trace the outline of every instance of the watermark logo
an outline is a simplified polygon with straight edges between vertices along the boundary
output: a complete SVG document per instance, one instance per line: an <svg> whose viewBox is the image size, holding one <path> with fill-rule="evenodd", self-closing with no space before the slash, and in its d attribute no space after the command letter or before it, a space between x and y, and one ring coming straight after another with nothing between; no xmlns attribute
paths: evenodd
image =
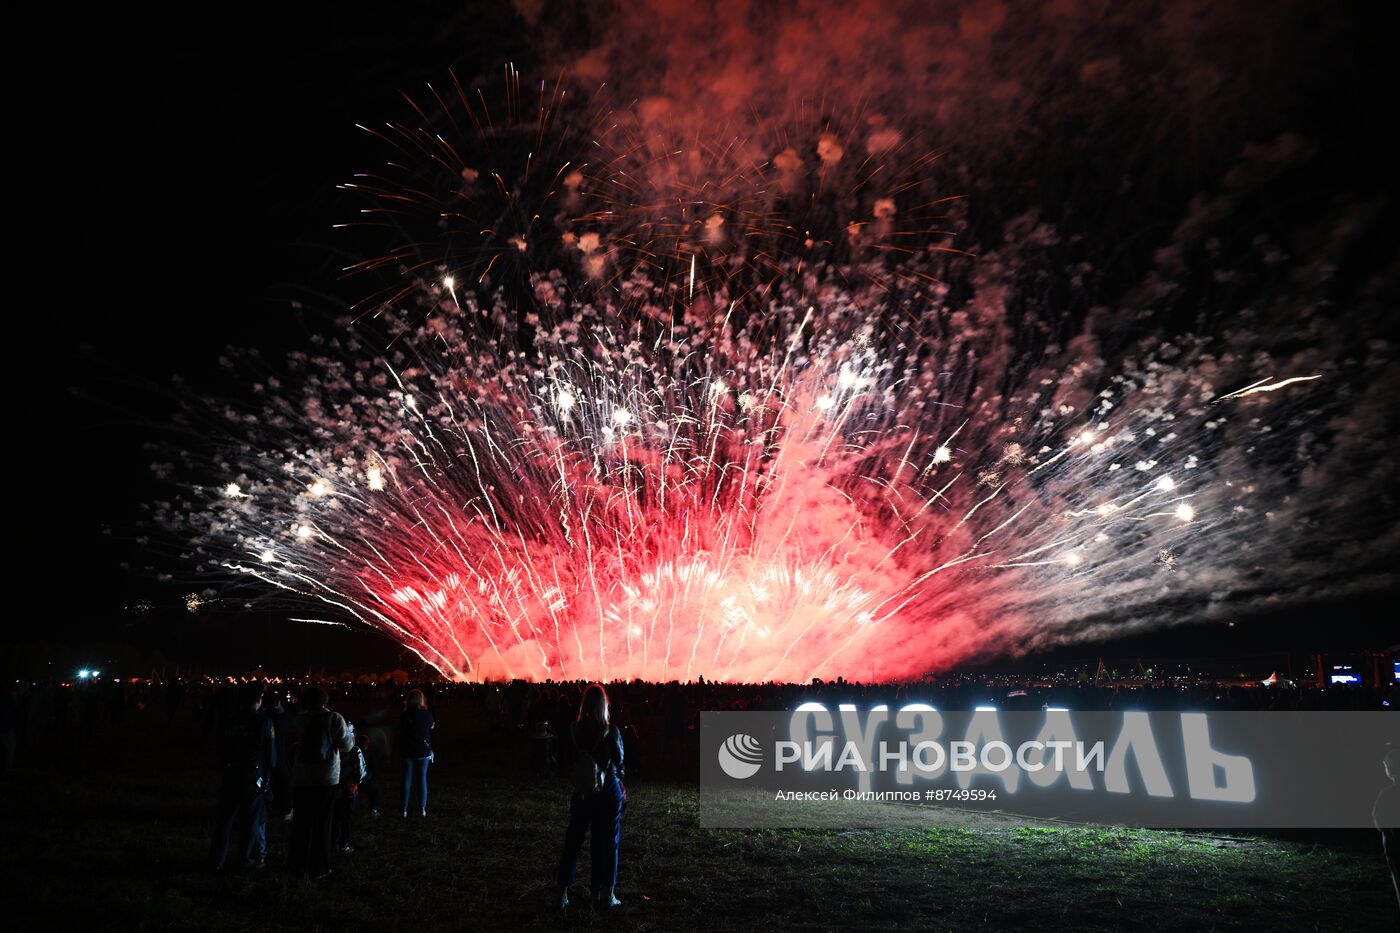
<svg viewBox="0 0 1400 933"><path fill-rule="evenodd" d="M1198 827L1347 827L1372 825L1372 807L1382 787L1391 787L1378 762L1400 734L1400 718L1388 712L1076 711L1049 706L1039 711L999 711L989 706L943 712L925 703L907 702L897 710L880 703L865 711L845 702L834 709L812 700L785 712L704 712L701 716L701 799L714 807L700 818L705 826L881 826L895 816L922 820L938 807L1005 809L1022 816L1146 826ZM886 808L845 807L846 803L919 805L907 814Z"/></svg>
<svg viewBox="0 0 1400 933"><path fill-rule="evenodd" d="M738 732L726 739L719 749L718 754L719 764L724 773L731 778L741 780L754 776L761 768L763 759L762 748L757 739L750 735Z"/></svg>

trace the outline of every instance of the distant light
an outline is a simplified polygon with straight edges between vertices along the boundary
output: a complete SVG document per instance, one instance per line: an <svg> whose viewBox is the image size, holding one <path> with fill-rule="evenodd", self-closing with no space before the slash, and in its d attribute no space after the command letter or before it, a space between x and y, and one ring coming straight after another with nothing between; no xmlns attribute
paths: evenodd
<svg viewBox="0 0 1400 933"><path fill-rule="evenodd" d="M981 712L982 711L986 711L997 712L996 707L987 705L975 707L975 711Z"/></svg>
<svg viewBox="0 0 1400 933"><path fill-rule="evenodd" d="M86 669L82 669L77 672L77 676L81 679L85 679L93 675L93 672Z"/></svg>

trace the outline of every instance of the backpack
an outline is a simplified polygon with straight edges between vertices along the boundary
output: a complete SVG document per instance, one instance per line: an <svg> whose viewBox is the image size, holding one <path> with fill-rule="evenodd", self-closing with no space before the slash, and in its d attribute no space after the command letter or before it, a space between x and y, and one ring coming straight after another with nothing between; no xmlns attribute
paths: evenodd
<svg viewBox="0 0 1400 933"><path fill-rule="evenodd" d="M300 760L319 762L330 761L334 752L330 732L332 714L328 711L321 714L318 725L310 726L301 736L298 752Z"/></svg>
<svg viewBox="0 0 1400 933"><path fill-rule="evenodd" d="M601 743L611 732L610 727L594 744L593 748L586 754L576 754L572 767L571 780L575 792L585 796L591 796L600 792L604 786L605 773L598 765L594 754Z"/></svg>
<svg viewBox="0 0 1400 933"><path fill-rule="evenodd" d="M348 752L342 753L341 760L341 783L358 784L364 780L367 770L365 759L362 750L357 747Z"/></svg>

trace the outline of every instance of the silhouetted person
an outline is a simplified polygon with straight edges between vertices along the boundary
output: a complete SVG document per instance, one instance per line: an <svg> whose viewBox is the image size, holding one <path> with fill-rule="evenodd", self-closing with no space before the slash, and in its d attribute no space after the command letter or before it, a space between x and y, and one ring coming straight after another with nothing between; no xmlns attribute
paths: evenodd
<svg viewBox="0 0 1400 933"><path fill-rule="evenodd" d="M532 743L534 770L537 778L544 779L549 777L554 773L556 766L554 751L555 736L550 728L548 719L540 718L536 725Z"/></svg>
<svg viewBox="0 0 1400 933"><path fill-rule="evenodd" d="M359 783L359 792L358 797L363 800L363 805L368 807L371 816L379 816L379 792L377 778L377 763L371 747L373 743L373 732L369 735L357 734L357 746L362 754L365 771L364 775ZM357 802L357 808L362 806Z"/></svg>
<svg viewBox="0 0 1400 933"><path fill-rule="evenodd" d="M296 725L298 738L293 771L293 810L289 870L295 876L306 874L315 880L330 874L331 837L330 833L332 810L340 779L340 754L353 748L353 739L342 716L329 710L327 693L319 687L308 687L303 693Z"/></svg>
<svg viewBox="0 0 1400 933"><path fill-rule="evenodd" d="M432 712L426 708L425 697L422 691L414 689L406 697L406 708L401 717L399 735L399 751L404 763L404 772L402 794L402 816L407 818L412 800L412 793L416 788L418 800L418 812L425 817L428 790L427 781L428 765L433 761L433 751L431 735L435 722Z"/></svg>
<svg viewBox="0 0 1400 933"><path fill-rule="evenodd" d="M261 714L273 725L276 751L276 763L269 778L270 791L269 798L269 817L289 817L292 812L292 757L287 753L292 717L285 708L282 696L275 690L266 696Z"/></svg>
<svg viewBox="0 0 1400 933"><path fill-rule="evenodd" d="M272 725L258 714L262 701L262 685L244 685L238 692L238 706L226 720L221 737L222 780L210 858L211 869L216 872L224 870L232 838L238 839L234 868L241 871L263 866L266 854L266 791L269 776L277 760Z"/></svg>
<svg viewBox="0 0 1400 933"><path fill-rule="evenodd" d="M333 850L348 854L354 851L350 842L354 814L357 807L361 784L367 772L365 759L361 746L364 740L356 734L353 724L346 724L355 744L352 749L341 754L339 784L333 808L331 835Z"/></svg>
<svg viewBox="0 0 1400 933"><path fill-rule="evenodd" d="M498 688L492 685L488 685L481 699L482 708L486 722L493 731L497 728L497 719L500 703Z"/></svg>
<svg viewBox="0 0 1400 933"><path fill-rule="evenodd" d="M1381 835L1382 849L1396 896L1400 906L1400 787L1396 784L1400 776L1400 749L1391 748L1385 757L1383 763L1386 776L1390 783L1379 794L1373 808L1373 821Z"/></svg>
<svg viewBox="0 0 1400 933"><path fill-rule="evenodd" d="M599 907L610 908L620 906L615 894L622 811L626 801L623 740L620 731L611 724L608 696L601 684L591 684L584 693L576 719L570 728L570 739L574 755L571 777L573 786L568 825L557 877L559 907L568 907L568 887L574 882L578 860L585 836L591 832L591 893Z"/></svg>

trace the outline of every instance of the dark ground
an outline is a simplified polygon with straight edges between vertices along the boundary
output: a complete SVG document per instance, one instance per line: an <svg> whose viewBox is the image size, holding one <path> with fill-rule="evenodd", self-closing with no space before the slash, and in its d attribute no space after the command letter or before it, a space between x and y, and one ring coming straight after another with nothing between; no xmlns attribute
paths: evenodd
<svg viewBox="0 0 1400 933"><path fill-rule="evenodd" d="M444 722L427 819L402 820L393 811L393 776L383 782L390 802L376 819L361 812L351 856L339 856L333 877L319 883L293 882L282 873L288 831L279 821L271 826L270 868L252 877L214 877L202 871L215 788L210 743L191 722L169 729L150 711L84 740L48 736L7 779L0 800L0 860L13 929L353 930L371 928L501 930L571 927L633 930L834 929L1299 930L1394 930L1397 913L1373 832L1294 834L1288 839L1060 826L983 816L961 828L896 832L710 831L699 829L693 785L645 782L648 758L636 763L624 825L620 911L604 917L582 902L561 917L551 906L551 876L563 830L567 792L564 782L527 779L523 740L461 732ZM586 900L587 851L575 897Z"/></svg>

